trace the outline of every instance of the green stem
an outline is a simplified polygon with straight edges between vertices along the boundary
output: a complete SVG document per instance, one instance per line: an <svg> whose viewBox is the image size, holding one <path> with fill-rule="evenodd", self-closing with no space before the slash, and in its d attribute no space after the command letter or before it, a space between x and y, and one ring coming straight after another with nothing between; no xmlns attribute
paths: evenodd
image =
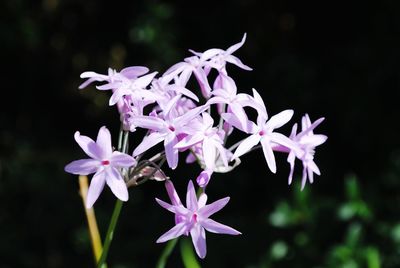
<svg viewBox="0 0 400 268"><path fill-rule="evenodd" d="M179 238L175 238L175 239L170 240L165 247L156 265L156 268L164 268L170 255L175 247Z"/></svg>
<svg viewBox="0 0 400 268"><path fill-rule="evenodd" d="M115 228L122 208L123 203L119 198L116 202L109 227L106 235L103 247L103 250L97 266L99 268L103 268L105 267L105 263L108 253L111 242L113 238Z"/></svg>

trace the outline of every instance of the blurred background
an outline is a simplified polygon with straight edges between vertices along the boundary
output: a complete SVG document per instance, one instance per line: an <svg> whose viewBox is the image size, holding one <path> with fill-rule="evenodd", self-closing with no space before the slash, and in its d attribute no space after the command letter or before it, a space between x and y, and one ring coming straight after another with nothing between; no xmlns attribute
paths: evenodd
<svg viewBox="0 0 400 268"><path fill-rule="evenodd" d="M210 202L229 195L232 201L213 218L240 230L244 235L236 237L207 234L208 256L200 263L204 267L370 267L400 267L400 140L398 136L400 69L400 3L392 0L341 3L239 0L223 1L116 1L112 2L47 0L39 1L3 0L0 4L0 56L3 69L0 123L0 267L94 267L93 260L77 178L62 171L66 163L85 156L72 138L75 130L94 138L100 126L107 125L116 139L119 127L117 112L108 106L108 92L99 92L92 86L79 92L80 73L89 70L105 74L109 66L118 70L126 66L143 65L161 73L173 64L190 55L188 48L200 51L215 47L224 49L240 41L246 31L248 37L244 46L234 54L255 70L250 73L228 65L228 70L242 92L250 93L253 86L261 93L270 115L292 107L296 111L291 123L298 122L303 114L308 113L313 121L323 116L327 119L315 131L329 136L328 142L317 148L316 161L323 173L302 192L299 184L286 185L289 168L284 155L277 155L278 172L274 176L268 169L261 151L250 153L232 173L214 175L208 190ZM123 208L109 255L109 267L154 267L165 245L155 243L156 239L173 225L173 216L153 202L155 197L167 200L163 184L151 182L130 191L130 200ZM115 200L107 187L95 206L100 232L104 236ZM194 179L200 169L181 167L174 172L165 171L173 178L179 193L183 196L188 179ZM178 246L171 256L167 267L183 267ZM299 182L301 171L297 162L295 182ZM289 135L290 125L282 130Z"/></svg>

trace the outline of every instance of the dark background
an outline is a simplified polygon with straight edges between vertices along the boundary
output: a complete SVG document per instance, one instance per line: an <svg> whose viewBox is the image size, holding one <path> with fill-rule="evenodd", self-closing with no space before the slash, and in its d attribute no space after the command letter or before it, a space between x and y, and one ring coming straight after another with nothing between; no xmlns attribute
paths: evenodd
<svg viewBox="0 0 400 268"><path fill-rule="evenodd" d="M241 231L244 235L237 237L207 234L208 254L202 265L210 267L400 267L400 147L397 128L399 112L400 6L398 1L309 2L237 0L231 1L142 1L116 2L47 0L41 1L3 0L0 4L0 54L2 66L0 120L0 267L94 267L86 226L86 220L79 195L77 178L62 171L65 164L84 155L72 138L75 130L94 138L100 126L107 125L116 139L119 126L117 111L107 106L109 94L90 88L79 92L80 73L90 70L105 74L108 67L118 69L133 65L143 65L162 73L171 65L190 55L187 49L202 51L213 47L226 48L240 40L245 31L249 35L245 44L236 54L246 64L254 68L254 72L247 72L230 65L228 70L242 92L249 92L253 86L261 93L271 115L289 108L296 110L291 123L298 122L304 113L308 113L313 121L323 116L327 120L315 131L329 136L328 142L317 149L316 160L323 174L301 192L298 184L287 187L288 165L283 154L278 156L278 174L274 175L269 172L261 151L250 154L237 169L228 174L216 174L208 189L209 201L231 196L230 204L213 218ZM163 247L154 241L173 224L173 217L154 202L154 196L167 200L163 184L148 183L130 191L130 201L124 206L109 255L109 267L154 267ZM115 199L107 188L95 205L101 233L105 233ZM183 197L188 179L194 179L199 169L181 167L175 172L165 171L173 178L179 193ZM169 267L182 267L178 247L170 258ZM295 180L299 182L301 171L298 167ZM290 127L282 129L288 135Z"/></svg>

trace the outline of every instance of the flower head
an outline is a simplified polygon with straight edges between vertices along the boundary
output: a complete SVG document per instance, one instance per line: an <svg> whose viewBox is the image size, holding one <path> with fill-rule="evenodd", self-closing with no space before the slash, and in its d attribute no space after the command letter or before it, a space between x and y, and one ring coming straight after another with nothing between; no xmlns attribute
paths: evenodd
<svg viewBox="0 0 400 268"><path fill-rule="evenodd" d="M289 162L291 169L289 175L289 184L291 184L294 168L295 159L297 158L302 161L303 167L303 172L302 176L301 189L303 189L306 183L307 179L312 183L314 173L320 176L320 171L314 160L315 148L323 143L327 140L327 136L319 134L314 134L313 130L325 119L321 118L312 123L307 113L302 119L302 131L297 134L297 124L293 125L292 132L289 138L297 144L296 150L291 150L288 156L287 162Z"/></svg>
<svg viewBox="0 0 400 268"><path fill-rule="evenodd" d="M118 168L125 168L133 166L136 162L134 158L126 154L116 151L112 152L111 137L109 130L104 126L99 130L96 142L90 138L82 135L77 131L74 136L77 143L90 158L88 159L83 159L74 161L65 166L65 171L77 175L87 175L95 173L92 179L88 190L86 206L89 208L93 206L94 202L96 201L104 187L106 182L116 197L123 201L128 201L128 191L125 183Z"/></svg>
<svg viewBox="0 0 400 268"><path fill-rule="evenodd" d="M171 182L167 180L166 185L172 204L169 204L156 198L156 201L163 207L176 215L175 221L176 225L160 237L157 241L157 243L162 243L180 236L190 234L197 254L200 258L204 258L206 255L206 243L205 230L214 233L237 235L242 233L230 227L217 222L208 217L222 209L229 202L229 197L218 200L206 206L207 196L204 192L197 199L195 190L192 181L189 181L187 190L186 201L186 207L183 206Z"/></svg>

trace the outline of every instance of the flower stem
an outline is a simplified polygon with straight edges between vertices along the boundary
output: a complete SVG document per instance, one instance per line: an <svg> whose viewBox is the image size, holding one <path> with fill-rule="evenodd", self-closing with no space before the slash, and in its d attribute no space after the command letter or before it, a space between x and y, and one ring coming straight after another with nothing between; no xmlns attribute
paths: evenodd
<svg viewBox="0 0 400 268"><path fill-rule="evenodd" d="M105 263L108 253L111 242L113 238L115 228L122 208L123 203L119 198L116 202L115 206L107 233L105 238L103 250L99 261L97 267L99 268L103 268L105 267Z"/></svg>
<svg viewBox="0 0 400 268"><path fill-rule="evenodd" d="M88 180L87 176L81 175L79 177L80 192L85 210L86 215L87 219L90 237L93 251L96 263L99 260L102 252L102 244L99 232L95 215L94 210L93 208L88 209L87 207L86 209L86 200L88 188Z"/></svg>
<svg viewBox="0 0 400 268"><path fill-rule="evenodd" d="M101 256L97 264L97 268L105 268L107 267L105 263L107 258L108 253L113 237L115 228L123 205L122 201L118 199L115 204L110 223L107 232L104 243L104 245ZM128 148L128 144L129 132L123 130L122 125L121 126L118 142L118 151L120 151L124 153L126 153Z"/></svg>
<svg viewBox="0 0 400 268"><path fill-rule="evenodd" d="M156 265L156 268L164 268L170 255L175 247L179 238L175 238L175 239L170 240L165 247Z"/></svg>

